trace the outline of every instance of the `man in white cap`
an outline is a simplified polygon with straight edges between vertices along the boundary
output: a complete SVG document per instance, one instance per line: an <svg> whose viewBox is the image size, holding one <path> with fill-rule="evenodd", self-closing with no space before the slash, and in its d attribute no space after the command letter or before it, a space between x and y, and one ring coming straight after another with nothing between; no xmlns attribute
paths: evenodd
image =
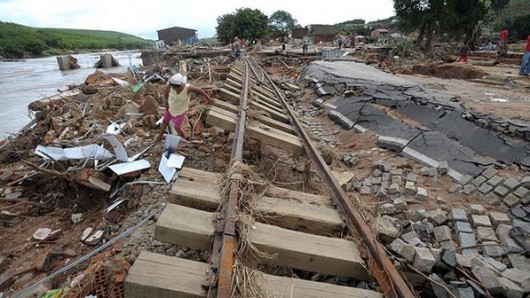
<svg viewBox="0 0 530 298"><path fill-rule="evenodd" d="M161 140L169 122L173 122L174 127L180 137L185 138L182 129L182 125L186 117L186 112L190 103L191 93L199 94L206 98L209 102L213 101L203 89L187 84L185 79L179 72L170 78L169 83L166 87L164 97L166 100L165 105L166 109L164 115L162 124L158 135L157 140Z"/></svg>

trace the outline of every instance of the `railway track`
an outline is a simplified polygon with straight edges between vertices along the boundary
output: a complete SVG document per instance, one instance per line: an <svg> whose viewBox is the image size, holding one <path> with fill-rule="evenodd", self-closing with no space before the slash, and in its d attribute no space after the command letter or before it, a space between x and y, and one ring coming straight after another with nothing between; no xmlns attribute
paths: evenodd
<svg viewBox="0 0 530 298"><path fill-rule="evenodd" d="M221 100L216 100L206 118L207 123L234 133L229 171L225 173L212 173L189 168L182 170L170 193L170 202L157 221L155 236L157 240L211 253L210 264L145 252L141 253L130 270L125 285L125 297L218 297L249 296L298 297L415 297L399 274L366 224L336 180L283 97L270 78L252 58L244 58L234 65L219 92ZM286 189L260 182L248 176L243 158L246 137L295 155L306 154L312 162L307 167L312 167L329 189L328 195L318 195ZM332 276L345 277L355 281L376 282L379 290L336 285L302 279L269 275L256 269L283 267ZM349 238L340 237L347 233Z"/></svg>

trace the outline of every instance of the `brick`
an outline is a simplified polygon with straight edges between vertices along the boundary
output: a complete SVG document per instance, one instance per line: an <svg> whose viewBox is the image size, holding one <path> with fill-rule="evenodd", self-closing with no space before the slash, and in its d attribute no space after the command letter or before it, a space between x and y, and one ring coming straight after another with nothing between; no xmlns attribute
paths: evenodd
<svg viewBox="0 0 530 298"><path fill-rule="evenodd" d="M490 227L492 226L490 220L488 216L484 215L472 215L471 217L471 221L474 227Z"/></svg>
<svg viewBox="0 0 530 298"><path fill-rule="evenodd" d="M521 184L514 178L510 178L506 180L505 180L502 185L506 188L510 190L514 190Z"/></svg>
<svg viewBox="0 0 530 298"><path fill-rule="evenodd" d="M459 233L473 233L473 230L470 224L471 223L466 222L462 222L460 221L455 223L455 232L456 230L457 234Z"/></svg>
<svg viewBox="0 0 530 298"><path fill-rule="evenodd" d="M451 240L451 230L448 226L444 225L436 227L433 230L435 238L438 242L446 241L447 240Z"/></svg>
<svg viewBox="0 0 530 298"><path fill-rule="evenodd" d="M459 233L458 235L458 239L460 243L460 247L463 248L475 248L477 245L475 238L475 236L471 233Z"/></svg>
<svg viewBox="0 0 530 298"><path fill-rule="evenodd" d="M506 213L496 212L490 212L489 215L490 219L494 226L496 226L500 224L504 224L508 225L511 223L510 219Z"/></svg>
<svg viewBox="0 0 530 298"><path fill-rule="evenodd" d="M499 196L493 193L490 193L483 197L483 200L487 203L491 205L495 205L499 203L501 199L500 200Z"/></svg>
<svg viewBox="0 0 530 298"><path fill-rule="evenodd" d="M490 185L486 183L483 183L478 189L479 192L483 194L486 194L492 191L493 190L493 186Z"/></svg>
<svg viewBox="0 0 530 298"><path fill-rule="evenodd" d="M504 203L510 207L512 207L516 205L521 201L519 197L518 197L513 194L508 194L503 200Z"/></svg>
<svg viewBox="0 0 530 298"><path fill-rule="evenodd" d="M452 208L451 210L451 214L454 221L468 221L468 218L464 209L458 208Z"/></svg>
<svg viewBox="0 0 530 298"><path fill-rule="evenodd" d="M500 196L500 197L504 197L508 195L510 191L506 188L502 186L497 186L494 190L494 192Z"/></svg>
<svg viewBox="0 0 530 298"><path fill-rule="evenodd" d="M416 251L414 247L414 246L411 245L404 242L404 241L400 239L396 239L390 244L390 248L399 255L404 258L409 262L413 262Z"/></svg>
<svg viewBox="0 0 530 298"><path fill-rule="evenodd" d="M492 177L498 173L498 171L492 167L489 167L481 173L481 175L488 179L492 178Z"/></svg>
<svg viewBox="0 0 530 298"><path fill-rule="evenodd" d="M483 184L483 183L487 181L487 178L486 178L482 176L479 176L475 178L471 183L476 187L478 187Z"/></svg>
<svg viewBox="0 0 530 298"><path fill-rule="evenodd" d="M499 241L497 237L493 228L485 227L478 227L477 230L477 234L478 242L481 243L485 241L493 241L497 242Z"/></svg>
<svg viewBox="0 0 530 298"><path fill-rule="evenodd" d="M494 187L496 187L502 184L503 180L504 179L497 175L495 175L487 181L487 183Z"/></svg>
<svg viewBox="0 0 530 298"><path fill-rule="evenodd" d="M436 261L433 255L429 249L425 248L416 247L416 253L414 259L413 266L417 269L421 271L426 273L430 273Z"/></svg>
<svg viewBox="0 0 530 298"><path fill-rule="evenodd" d="M486 214L486 210L485 210L484 206L483 206L479 204L472 204L468 207L470 207L471 213L473 215L484 215Z"/></svg>
<svg viewBox="0 0 530 298"><path fill-rule="evenodd" d="M522 186L518 188L517 189L513 194L522 199L526 198L530 193L530 190L525 187Z"/></svg>
<svg viewBox="0 0 530 298"><path fill-rule="evenodd" d="M428 199L427 189L420 187L417 188L416 198L421 201L424 201Z"/></svg>

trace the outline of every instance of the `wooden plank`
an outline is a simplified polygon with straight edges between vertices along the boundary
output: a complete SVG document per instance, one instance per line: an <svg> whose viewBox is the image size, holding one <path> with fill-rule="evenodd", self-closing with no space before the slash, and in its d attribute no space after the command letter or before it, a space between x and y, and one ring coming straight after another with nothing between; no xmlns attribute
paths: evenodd
<svg viewBox="0 0 530 298"><path fill-rule="evenodd" d="M327 205L322 205L303 203L289 199L282 199L264 196L257 205L260 216L259 221L265 223L288 229L319 235L330 236L342 232L345 226L345 222L340 216L337 210Z"/></svg>
<svg viewBox="0 0 530 298"><path fill-rule="evenodd" d="M124 285L125 289L125 296L133 298L154 297L166 298L175 297L206 297L206 293L202 290L201 284L205 279L206 273L209 268L208 264L164 255L142 251L130 269ZM383 298L382 294L368 290L286 277L280 277L256 272L256 286L262 289L266 297L291 298Z"/></svg>
<svg viewBox="0 0 530 298"><path fill-rule="evenodd" d="M209 172L189 167L184 167L179 173L179 178L185 178L192 181L202 182L206 182L211 183L212 181L216 181L222 177L222 174L220 173Z"/></svg>
<svg viewBox="0 0 530 298"><path fill-rule="evenodd" d="M281 109L282 107L283 109L282 104L270 97L265 96L259 93L254 90L252 90L252 95L260 99L261 100L265 101L274 106Z"/></svg>
<svg viewBox="0 0 530 298"><path fill-rule="evenodd" d="M358 279L365 280L369 280L369 275L364 267L364 263L356 246L352 241L309 234L285 229L270 225L259 223L253 223L254 228L249 235L250 242L259 250L270 255L277 255L272 259L263 259L262 262L272 265L285 266L292 268L333 275L352 277Z"/></svg>
<svg viewBox="0 0 530 298"><path fill-rule="evenodd" d="M239 112L239 108L238 106L221 100L215 99L212 105L219 108L233 113L236 114Z"/></svg>
<svg viewBox="0 0 530 298"><path fill-rule="evenodd" d="M251 230L248 236L250 240L258 249L271 255L276 254L276 258L272 260L261 260L265 263L327 274L351 277L367 280L368 276L358 250L353 242L341 239L327 237L308 234L259 223L254 223L255 229ZM157 240L192 248L204 249L211 248L211 239L214 233L214 225L212 221L214 214L186 207L168 204L156 225L155 236Z"/></svg>
<svg viewBox="0 0 530 298"><path fill-rule="evenodd" d="M221 88L219 91L219 97L224 100L236 104L240 101L239 100L240 96L239 93L235 93L231 91L224 88Z"/></svg>
<svg viewBox="0 0 530 298"><path fill-rule="evenodd" d="M277 112L283 115L284 114L285 114L282 108L275 106L271 104L267 101L265 101L259 98L251 98L251 100L264 106L268 107L268 108Z"/></svg>
<svg viewBox="0 0 530 298"><path fill-rule="evenodd" d="M185 297L206 297L206 294L202 286L202 282L206 279L206 275L209 265L204 263L142 251L134 263L129 270L124 285L125 293L125 297L132 298L157 297L160 298Z"/></svg>
<svg viewBox="0 0 530 298"><path fill-rule="evenodd" d="M313 194L281 188L276 186L270 186L265 193L269 196L279 198L293 199L302 202L321 205L331 205L331 198L319 195Z"/></svg>
<svg viewBox="0 0 530 298"><path fill-rule="evenodd" d="M281 113L275 110L273 110L255 101L250 101L250 105L263 111L267 113L271 118L284 123L290 123L290 120L288 116L282 112Z"/></svg>
<svg viewBox="0 0 530 298"><path fill-rule="evenodd" d="M168 204L160 216L155 227L155 238L160 241L187 247L194 249L211 250L212 246L213 234L215 227L213 220L215 214L195 209L173 204Z"/></svg>
<svg viewBox="0 0 530 298"><path fill-rule="evenodd" d="M179 178L175 182L169 192L169 196L168 200L170 203L208 211L215 211L221 199L219 192L215 184L211 181L207 183L191 181Z"/></svg>
<svg viewBox="0 0 530 298"><path fill-rule="evenodd" d="M234 86L234 85L227 82L224 84L223 84L222 88L226 89L234 93L235 94L240 94L242 91L241 87Z"/></svg>
<svg viewBox="0 0 530 298"><path fill-rule="evenodd" d="M274 106L281 109L282 107L281 103L276 100L274 100L275 96L271 94L269 94L265 92L259 87L255 85L253 85L251 91L252 92L254 96L259 97L259 99L265 101ZM228 90L237 94L241 94L240 93L242 89L242 84L228 77L223 85L223 88L228 89Z"/></svg>

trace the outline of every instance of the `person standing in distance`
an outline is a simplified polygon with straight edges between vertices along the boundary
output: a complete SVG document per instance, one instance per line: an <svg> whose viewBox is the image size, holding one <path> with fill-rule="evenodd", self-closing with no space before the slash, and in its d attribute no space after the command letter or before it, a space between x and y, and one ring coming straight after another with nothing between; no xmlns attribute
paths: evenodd
<svg viewBox="0 0 530 298"><path fill-rule="evenodd" d="M204 96L211 104L212 100L203 89L187 84L183 76L179 72L170 78L169 83L166 87L164 94L165 104L165 110L163 119L157 139L157 141L161 140L170 121L173 123L175 129L180 137L185 138L182 129L182 125L186 117L191 97L191 93L195 93Z"/></svg>

